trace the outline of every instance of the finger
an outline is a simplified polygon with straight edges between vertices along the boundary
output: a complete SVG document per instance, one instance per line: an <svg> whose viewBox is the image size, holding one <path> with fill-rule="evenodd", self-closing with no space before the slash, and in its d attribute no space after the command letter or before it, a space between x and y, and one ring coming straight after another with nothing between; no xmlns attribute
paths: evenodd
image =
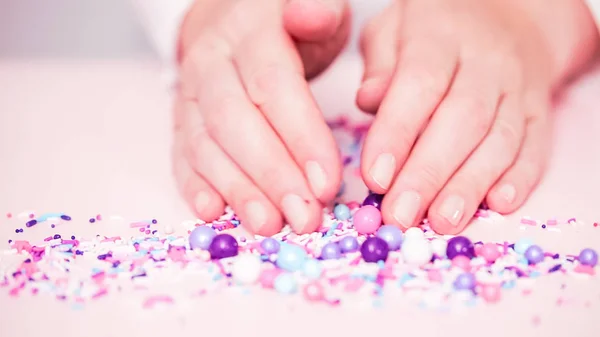
<svg viewBox="0 0 600 337"><path fill-rule="evenodd" d="M250 102L233 66L229 61L221 57L210 58L205 56L197 62L205 62L196 68L196 78L204 83L211 82L210 86L196 86L199 107L209 135L273 203L279 207L292 227L297 232L311 232L320 224L322 207L312 194L301 171L291 157L283 144L259 110ZM206 177L211 181L217 177ZM223 171L220 175L227 176Z"/></svg>
<svg viewBox="0 0 600 337"><path fill-rule="evenodd" d="M346 0L289 0L284 8L283 19L284 27L289 34L300 41L309 42L325 41L334 36L337 32L345 15L349 14Z"/></svg>
<svg viewBox="0 0 600 337"><path fill-rule="evenodd" d="M523 139L524 129L524 119L522 114L518 109L518 96L509 94L503 98L498 109L497 117L488 135L444 187L430 207L428 213L428 218L433 229L440 234L456 234L462 231L468 223L491 187L514 161L518 153Z"/></svg>
<svg viewBox="0 0 600 337"><path fill-rule="evenodd" d="M388 91L375 119L366 137L361 156L361 173L368 188L376 193L382 194L387 192L393 179L408 156L420 131L427 122L435 109L446 93L454 74L457 64L457 54L452 45L427 39L416 39L403 44L398 64Z"/></svg>
<svg viewBox="0 0 600 337"><path fill-rule="evenodd" d="M270 201L221 149L211 138L206 131L205 125L200 114L197 103L190 101L185 101L185 134L184 142L188 145L184 147L187 160L194 171L207 179L234 210L241 219L244 226L254 233L265 235L271 235L279 231L282 226L282 220L279 211Z"/></svg>
<svg viewBox="0 0 600 337"><path fill-rule="evenodd" d="M314 195L324 202L332 201L338 191L341 179L341 161L339 152L331 131L327 125L313 98L308 85L298 69L291 41L282 36L268 35L263 32L252 40L252 46L239 46L246 51L235 58L239 73L253 103L259 108L285 145L298 167L303 171Z"/></svg>
<svg viewBox="0 0 600 337"><path fill-rule="evenodd" d="M430 204L448 180L478 145L490 129L498 107L501 93L493 76L486 76L487 84L482 84L481 74L485 73L485 66L463 66L459 71L448 95L440 105L417 143L382 204L383 214L387 221L398 224L405 228L415 225L420 215L424 214ZM460 200L456 200L456 208L464 207ZM455 214L451 220L456 220Z"/></svg>
<svg viewBox="0 0 600 337"><path fill-rule="evenodd" d="M181 194L197 216L204 221L212 221L223 214L225 206L224 202L220 195L199 175L190 167L185 157L184 149L186 145L182 129L185 117L185 105L182 95L177 95L174 107L175 127L172 154L173 173L176 181L178 189Z"/></svg>
<svg viewBox="0 0 600 337"><path fill-rule="evenodd" d="M513 212L522 205L541 179L547 163L549 146L548 138L548 121L544 113L538 115L539 117L531 118L526 125L525 139L521 150L512 166L507 170L499 180L492 188L487 196L486 200L490 209L504 214Z"/></svg>
<svg viewBox="0 0 600 337"><path fill-rule="evenodd" d="M364 111L370 113L375 113L379 107L388 88L395 68L398 57L398 31L400 27L401 7L399 2L394 2L390 7L373 18L365 25L361 35L360 46L364 64L364 72L362 82L357 94L356 101L359 108Z"/></svg>

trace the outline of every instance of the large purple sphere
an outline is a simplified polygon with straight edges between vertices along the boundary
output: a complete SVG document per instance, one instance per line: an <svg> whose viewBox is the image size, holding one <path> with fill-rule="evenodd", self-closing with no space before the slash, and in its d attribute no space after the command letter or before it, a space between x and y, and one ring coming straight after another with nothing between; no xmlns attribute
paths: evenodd
<svg viewBox="0 0 600 337"><path fill-rule="evenodd" d="M378 237L370 237L365 240L361 246L360 251L364 260L367 262L371 262L386 261L389 253L389 249L388 245L386 241Z"/></svg>
<svg viewBox="0 0 600 337"><path fill-rule="evenodd" d="M528 260L529 264L536 264L542 262L544 259L544 252L542 248L536 245L531 245L525 252L525 258Z"/></svg>
<svg viewBox="0 0 600 337"><path fill-rule="evenodd" d="M460 290L472 290L475 288L476 284L476 280L475 276L471 273L465 273L458 275L458 276L453 284L455 289Z"/></svg>
<svg viewBox="0 0 600 337"><path fill-rule="evenodd" d="M232 236L228 234L219 234L213 238L208 250L209 250L212 259L219 259L236 256L238 253L238 243L236 239Z"/></svg>
<svg viewBox="0 0 600 337"><path fill-rule="evenodd" d="M589 266L591 267L595 267L598 262L598 254L593 249L587 248L581 251L578 258L579 262L583 265Z"/></svg>
<svg viewBox="0 0 600 337"><path fill-rule="evenodd" d="M205 225L205 226L196 227L190 234L189 239L190 247L193 249L201 249L205 250L208 249L212 241L217 234L215 230L210 227Z"/></svg>
<svg viewBox="0 0 600 337"><path fill-rule="evenodd" d="M459 255L463 255L469 258L474 258L475 254L473 243L467 238L463 236L456 236L448 241L447 246L447 251L446 249L448 259L452 259Z"/></svg>
<svg viewBox="0 0 600 337"><path fill-rule="evenodd" d="M359 246L358 242L356 238L352 236L347 236L338 242L342 252L345 253L354 252L358 250Z"/></svg>
<svg viewBox="0 0 600 337"><path fill-rule="evenodd" d="M322 249L321 253L321 257L323 260L334 259L339 259L341 256L341 250L339 245L335 242L330 242L325 245Z"/></svg>
<svg viewBox="0 0 600 337"><path fill-rule="evenodd" d="M381 208L381 204L384 196L380 194L370 193L364 200L362 204L362 206L372 205L380 210Z"/></svg>
<svg viewBox="0 0 600 337"><path fill-rule="evenodd" d="M278 252L280 248L280 242L273 238L267 237L262 240L260 245L262 249L265 254L274 254Z"/></svg>

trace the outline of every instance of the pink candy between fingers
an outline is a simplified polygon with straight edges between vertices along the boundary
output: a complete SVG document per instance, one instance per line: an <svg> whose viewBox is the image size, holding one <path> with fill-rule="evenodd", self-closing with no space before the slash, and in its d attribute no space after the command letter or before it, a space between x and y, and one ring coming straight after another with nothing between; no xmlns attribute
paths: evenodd
<svg viewBox="0 0 600 337"><path fill-rule="evenodd" d="M469 271L471 268L470 263L470 259L467 257L463 255L459 255L452 259L452 264L453 266L464 270L465 271Z"/></svg>
<svg viewBox="0 0 600 337"><path fill-rule="evenodd" d="M382 218L381 213L376 207L369 205L361 207L353 216L354 222L354 227L358 233L363 234L371 234L376 232L381 225Z"/></svg>

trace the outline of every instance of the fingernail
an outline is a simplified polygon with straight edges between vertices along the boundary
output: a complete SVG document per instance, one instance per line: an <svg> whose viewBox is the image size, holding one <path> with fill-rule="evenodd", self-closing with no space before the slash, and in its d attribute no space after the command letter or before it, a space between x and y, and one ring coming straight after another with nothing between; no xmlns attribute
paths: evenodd
<svg viewBox="0 0 600 337"><path fill-rule="evenodd" d="M309 211L306 203L304 199L297 195L293 194L288 194L283 198L281 203L284 215L289 223L294 228L296 232L302 232L308 223L309 217Z"/></svg>
<svg viewBox="0 0 600 337"><path fill-rule="evenodd" d="M250 227L254 233L259 232L261 228L265 225L267 220L267 216L266 211L264 207L260 202L256 201L251 201L246 204L245 208L248 222Z"/></svg>
<svg viewBox="0 0 600 337"><path fill-rule="evenodd" d="M406 228L412 226L419 210L420 204L420 195L413 191L404 191L398 198L395 202L393 206L393 218Z"/></svg>
<svg viewBox="0 0 600 337"><path fill-rule="evenodd" d="M498 191L498 192L502 198L510 204L514 202L516 195L516 188L511 184L506 184L502 185Z"/></svg>
<svg viewBox="0 0 600 337"><path fill-rule="evenodd" d="M316 197L320 197L324 191L326 186L327 180L325 172L321 166L317 162L313 161L308 161L305 165L305 172L312 190Z"/></svg>
<svg viewBox="0 0 600 337"><path fill-rule="evenodd" d="M384 153L379 155L370 170L369 173L376 184L382 188L387 190L392 180L395 169L395 159L393 155L389 153Z"/></svg>
<svg viewBox="0 0 600 337"><path fill-rule="evenodd" d="M451 223L454 227L458 226L462 217L464 210L464 199L456 195L451 195L445 199L441 206L440 205L439 214Z"/></svg>
<svg viewBox="0 0 600 337"><path fill-rule="evenodd" d="M210 197L208 193L204 192L199 192L196 196L194 200L194 206L197 212L200 213L208 206L210 199Z"/></svg>

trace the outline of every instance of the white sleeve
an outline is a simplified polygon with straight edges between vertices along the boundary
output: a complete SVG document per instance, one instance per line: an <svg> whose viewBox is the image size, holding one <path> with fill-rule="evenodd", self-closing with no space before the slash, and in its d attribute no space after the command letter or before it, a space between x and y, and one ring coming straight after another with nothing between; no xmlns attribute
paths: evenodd
<svg viewBox="0 0 600 337"><path fill-rule="evenodd" d="M600 0L586 0L586 2L595 21L599 30L600 30Z"/></svg>
<svg viewBox="0 0 600 337"><path fill-rule="evenodd" d="M132 4L139 15L142 24L147 32L149 38L155 49L167 67L167 81L172 84L175 79L176 51L181 23L194 0L131 0Z"/></svg>

